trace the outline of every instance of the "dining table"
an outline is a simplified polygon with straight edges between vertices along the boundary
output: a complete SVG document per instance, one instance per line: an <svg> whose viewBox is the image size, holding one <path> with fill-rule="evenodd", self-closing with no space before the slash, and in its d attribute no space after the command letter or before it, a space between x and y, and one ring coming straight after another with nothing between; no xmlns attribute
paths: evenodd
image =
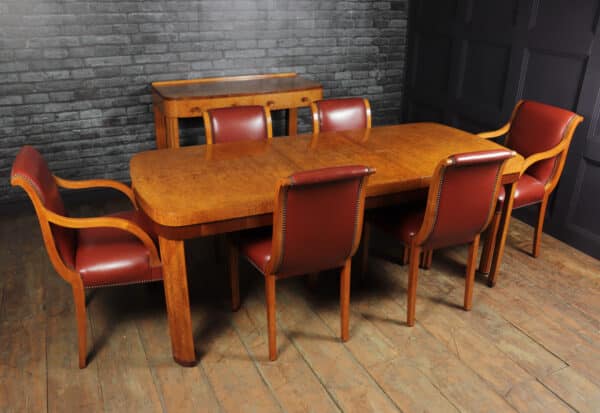
<svg viewBox="0 0 600 413"><path fill-rule="evenodd" d="M271 225L276 183L280 179L298 171L344 165L358 164L376 168L376 173L369 179L366 191L366 208L373 208L402 202L410 198L409 194L426 189L436 166L441 160L453 154L502 148L494 142L452 127L436 123L408 123L355 130L303 134L257 141L245 141L154 150L135 154L130 161L131 183L140 209L151 221L158 238L163 269L163 277L173 358L178 363L185 366L195 366L196 356L192 327L184 247L184 240L193 238ZM507 162L502 179L508 196L502 207L510 212L512 198L524 159L517 155ZM493 263L490 274L495 276L499 268L506 237L509 217L502 222L495 244Z"/></svg>

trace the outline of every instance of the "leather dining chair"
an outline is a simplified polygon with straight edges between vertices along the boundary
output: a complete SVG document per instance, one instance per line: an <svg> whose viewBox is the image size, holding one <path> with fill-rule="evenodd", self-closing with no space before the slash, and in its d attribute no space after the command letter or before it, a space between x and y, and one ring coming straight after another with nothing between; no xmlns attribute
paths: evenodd
<svg viewBox="0 0 600 413"><path fill-rule="evenodd" d="M453 155L441 161L437 166L431 179L425 208L420 204L409 206L394 207L372 213L366 218L370 225L374 225L401 242L410 251L407 310L407 324L412 327L415 322L416 294L420 252L454 245L469 244L464 297L464 310L471 310L475 270L480 234L488 225L493 215L500 187L503 168L507 160L514 156L514 152L506 150L492 150Z"/></svg>
<svg viewBox="0 0 600 413"><path fill-rule="evenodd" d="M371 108L368 100L363 98L336 98L316 101L311 104L311 109L313 121L313 133L348 130L355 129L364 129L371 128Z"/></svg>
<svg viewBox="0 0 600 413"><path fill-rule="evenodd" d="M517 152L525 158L513 197L512 210L535 204L539 205L538 217L534 232L532 254L536 258L539 254L541 237L547 205L550 195L557 185L564 166L572 137L577 126L583 121L582 117L573 112L549 105L533 101L521 100L516 104L509 122L498 130L477 134L483 138L494 138L506 135L504 146ZM483 250L479 270L483 273L489 273L492 262L493 245L496 240L501 218L502 204L507 201L504 188L501 188L496 212L492 221ZM490 285L494 284L496 280L490 280Z"/></svg>
<svg viewBox="0 0 600 413"><path fill-rule="evenodd" d="M86 365L87 346L86 341L86 301L84 289L89 288L150 282L162 280L162 266L149 224L145 217L138 213L133 191L124 184L109 180L95 180L73 181L60 178L53 175L39 152L31 146L25 146L18 153L12 167L11 176L11 185L22 187L28 195L34 206L37 215L46 249L53 267L60 276L71 285L74 299L78 333L79 367L83 369ZM136 210L99 217L87 218L73 218L68 216L58 189L59 187L75 189L105 187L120 191L129 198Z"/></svg>
<svg viewBox="0 0 600 413"><path fill-rule="evenodd" d="M230 142L244 140L253 140L268 139L272 138L272 121L270 110L267 106L253 105L255 106L236 106L206 110L203 115L206 138L206 144Z"/></svg>
<svg viewBox="0 0 600 413"><path fill-rule="evenodd" d="M340 292L341 320L341 341L347 341L349 337L349 311L351 258L355 253L360 241L364 210L365 190L368 177L376 171L364 166L343 166L299 172L280 180L276 187L272 230L244 231L230 249L230 275L233 310L238 310L240 305L238 271L239 256L240 252L264 275L267 308L269 359L274 361L277 357L275 315L275 282L280 279L335 268L341 267Z"/></svg>

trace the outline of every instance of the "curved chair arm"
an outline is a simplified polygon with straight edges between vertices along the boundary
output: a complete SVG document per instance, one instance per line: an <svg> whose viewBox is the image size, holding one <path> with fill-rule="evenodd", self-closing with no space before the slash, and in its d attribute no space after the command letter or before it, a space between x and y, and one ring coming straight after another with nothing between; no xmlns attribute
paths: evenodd
<svg viewBox="0 0 600 413"><path fill-rule="evenodd" d="M510 129L511 123L512 122L509 122L503 126L499 129L492 131L490 131L478 133L476 135L482 138L487 139L495 138L504 135L506 135Z"/></svg>
<svg viewBox="0 0 600 413"><path fill-rule="evenodd" d="M101 188L112 188L122 193L128 197L135 209L138 209L134 194L130 187L120 182L112 180L104 179L80 180L68 180L54 175L55 180L58 185L63 188L72 189Z"/></svg>
<svg viewBox="0 0 600 413"><path fill-rule="evenodd" d="M126 219L115 217L74 218L59 215L47 209L44 212L49 222L63 227L79 229L94 228L116 228L130 233L138 238L148 250L150 254L150 263L152 267L162 266L157 249L152 239L143 229L133 222Z"/></svg>
<svg viewBox="0 0 600 413"><path fill-rule="evenodd" d="M555 157L562 152L566 150L570 142L563 140L559 144L552 148L546 151L542 152L536 153L524 159L524 162L522 168L521 175L531 166L537 162Z"/></svg>

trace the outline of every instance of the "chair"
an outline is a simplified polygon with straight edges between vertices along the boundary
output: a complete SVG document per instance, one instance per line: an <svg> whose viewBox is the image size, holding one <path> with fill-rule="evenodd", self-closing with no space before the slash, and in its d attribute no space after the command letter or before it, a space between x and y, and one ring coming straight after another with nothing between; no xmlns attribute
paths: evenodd
<svg viewBox="0 0 600 413"><path fill-rule="evenodd" d="M276 187L275 202L272 230L248 231L240 234L240 239L230 247L230 276L232 295L232 306L235 312L240 307L238 272L238 263L240 251L265 277L269 347L269 360L277 359L275 316L275 284L278 279L310 273L328 269L342 267L340 285L341 323L341 339L346 342L349 337L349 308L351 259L359 244L362 228L366 181L375 170L362 166L342 166L296 173L279 181Z"/></svg>
<svg viewBox="0 0 600 413"><path fill-rule="evenodd" d="M242 140L253 140L268 139L272 138L272 121L269 107L257 106L237 106L207 110L203 115L207 144L239 141Z"/></svg>
<svg viewBox="0 0 600 413"><path fill-rule="evenodd" d="M11 185L23 187L33 204L38 218L47 252L55 269L61 277L71 285L74 298L78 332L79 368L86 367L86 309L84 288L100 287L157 281L162 279L162 266L157 249L151 235L150 225L144 216L135 210L101 217L87 218L72 218L67 215L58 187L74 189L101 187L113 188L125 194L136 208L136 203L132 190L124 184L108 180L96 180L74 181L59 178L51 174L45 161L38 151L30 146L25 146L18 153L12 167L11 176Z"/></svg>
<svg viewBox="0 0 600 413"><path fill-rule="evenodd" d="M436 168L431 179L426 206L395 207L375 212L367 217L367 221L400 241L410 251L407 310L407 324L413 327L415 320L417 278L420 252L454 245L469 244L464 301L464 310L471 310L476 260L480 236L491 220L500 188L502 173L506 160L514 156L514 152L506 150L493 150L452 155L441 161Z"/></svg>
<svg viewBox="0 0 600 413"><path fill-rule="evenodd" d="M369 101L363 98L341 98L337 99L332 99L316 101L311 104L311 108L313 121L313 133L359 129L364 129L371 128L371 111Z"/></svg>
<svg viewBox="0 0 600 413"><path fill-rule="evenodd" d="M522 155L525 160L513 199L512 209L538 204L539 208L538 217L534 232L532 255L538 257L542 231L549 196L557 185L564 166L570 144L576 127L583 121L583 117L563 109L533 101L520 100L516 105L509 122L498 130L477 134L483 138L493 138L506 135L504 145ZM494 216L482 254L480 272L489 274L492 261L492 253L500 223L502 206L506 197L504 188L501 188L497 210ZM492 286L495 280L490 280Z"/></svg>

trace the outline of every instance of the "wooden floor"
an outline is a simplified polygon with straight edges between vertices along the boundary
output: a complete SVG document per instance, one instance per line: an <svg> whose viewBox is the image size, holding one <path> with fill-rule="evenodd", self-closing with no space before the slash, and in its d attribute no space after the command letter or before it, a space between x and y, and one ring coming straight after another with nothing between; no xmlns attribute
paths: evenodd
<svg viewBox="0 0 600 413"><path fill-rule="evenodd" d="M420 272L415 328L404 326L407 268L381 256L398 253L376 234L367 277L353 280L351 306L351 340L343 345L339 340L338 283L335 273L322 274L314 291L301 278L281 281L277 288L278 362L267 361L266 320L262 278L247 265L242 266L242 309L236 313L229 312L228 290L223 263L215 264L213 239L186 243L196 345L200 361L196 368L181 368L172 361L161 284L132 286L88 291L90 364L83 370L78 370L75 319L70 287L55 274L48 260L32 210L25 210L17 215L0 217L0 412L72 412L76 411L145 412L199 412L344 411L351 412L424 411L525 412L600 411L600 263L545 234L540 259L534 259L524 252L530 246L531 228L513 220L498 286L490 290L479 277L476 284L472 312L461 310L466 248L449 249L435 253L432 270ZM86 209L81 212L88 215L96 210Z"/></svg>

